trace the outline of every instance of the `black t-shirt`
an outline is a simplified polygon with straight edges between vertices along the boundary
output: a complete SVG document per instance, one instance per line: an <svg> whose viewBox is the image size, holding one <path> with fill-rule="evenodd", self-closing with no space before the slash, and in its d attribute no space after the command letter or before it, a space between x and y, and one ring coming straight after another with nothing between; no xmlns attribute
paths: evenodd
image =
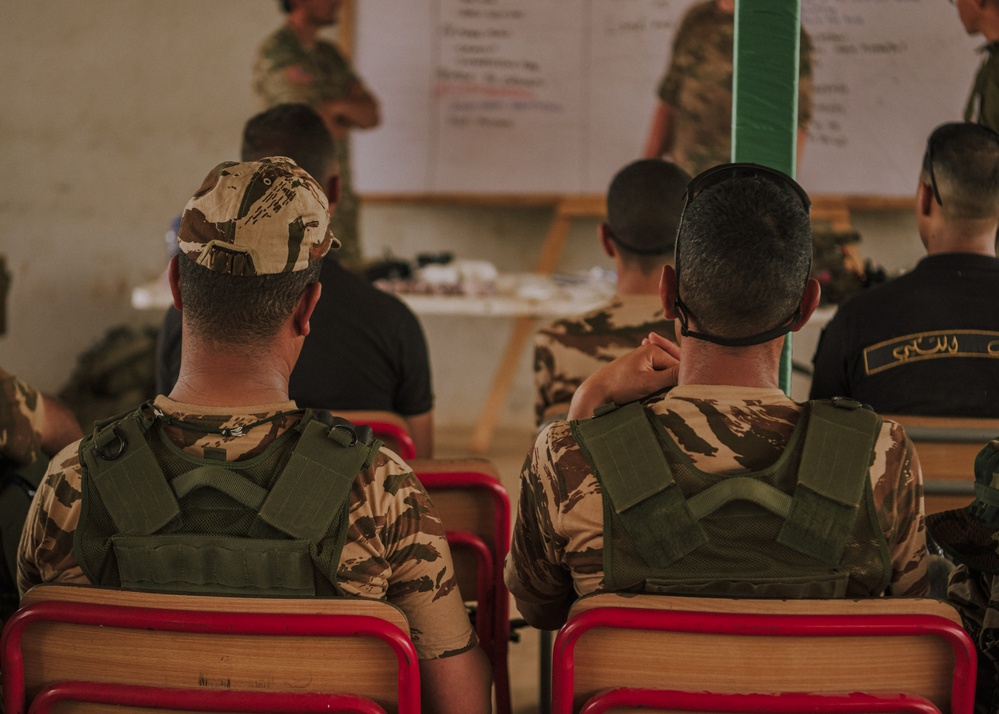
<svg viewBox="0 0 999 714"><path fill-rule="evenodd" d="M311 329L290 379L290 396L299 406L344 410L385 410L409 417L432 411L433 399L430 368L425 338L418 319L399 299L372 286L366 281L341 267L335 259L325 259L321 271L322 294L310 321ZM181 347L181 313L171 306L161 328L157 350L157 390L168 395L179 375Z"/></svg>
<svg viewBox="0 0 999 714"><path fill-rule="evenodd" d="M870 405L879 413L936 416L999 417L999 259L979 255L953 253L925 257L912 272L858 295L842 305L823 332L815 355L811 398L848 396Z"/></svg>

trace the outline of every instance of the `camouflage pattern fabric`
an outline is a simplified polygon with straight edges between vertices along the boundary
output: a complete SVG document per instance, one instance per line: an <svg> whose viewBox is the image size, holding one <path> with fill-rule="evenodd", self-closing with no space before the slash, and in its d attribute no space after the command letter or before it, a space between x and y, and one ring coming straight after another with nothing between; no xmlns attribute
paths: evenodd
<svg viewBox="0 0 999 714"><path fill-rule="evenodd" d="M979 655L976 683L975 712L992 713L999 711L999 604L999 575L991 575L972 570L964 565L958 565L950 575L948 587L948 600L960 613L964 627L974 641Z"/></svg>
<svg viewBox="0 0 999 714"><path fill-rule="evenodd" d="M732 15L719 11L714 0L708 0L692 7L684 17L675 37L670 66L658 89L658 97L673 109L673 128L672 161L694 176L711 167L731 160L731 132L734 20ZM806 129L812 116L812 43L807 33L802 31L800 51L798 126Z"/></svg>
<svg viewBox="0 0 999 714"><path fill-rule="evenodd" d="M15 462L19 465L26 465L34 461L41 452L41 429L44 422L44 401L39 393L22 381L0 368L0 455Z"/></svg>
<svg viewBox="0 0 999 714"><path fill-rule="evenodd" d="M347 60L333 44L319 39L311 49L304 46L289 26L284 26L264 41L258 51L253 71L253 88L266 109L284 103L304 103L314 106L324 101L343 97L359 80ZM339 198L331 225L334 235L343 243L337 258L350 268L360 263L361 255L358 228L359 203L352 187L349 138L336 140L336 155L340 171Z"/></svg>
<svg viewBox="0 0 999 714"><path fill-rule="evenodd" d="M556 321L536 334L534 343L535 415L538 426L544 421L546 410L555 405L568 403L583 380L603 365L625 354L641 344L642 339L654 331L675 341L673 322L664 318L661 298L657 295L617 295L609 304L585 314Z"/></svg>
<svg viewBox="0 0 999 714"><path fill-rule="evenodd" d="M523 467L518 513L504 579L513 595L523 601L542 605L562 602L572 592L583 595L604 590L602 494L599 485L565 421L557 421L542 430ZM732 475L761 470L777 462L804 408L776 389L717 386L684 386L647 399L644 405L654 413L696 468L709 474ZM888 544L892 571L890 589L892 595L922 596L930 592L927 571L921 471L912 445L899 425L886 419L878 436L870 471L875 511Z"/></svg>
<svg viewBox="0 0 999 714"><path fill-rule="evenodd" d="M331 232L328 202L322 186L288 157L271 157L251 162L224 162L213 169L185 207L177 236L179 249L190 259L215 272L237 276L254 276L302 271L319 262L331 248L339 247L339 242Z"/></svg>
<svg viewBox="0 0 999 714"><path fill-rule="evenodd" d="M976 74L972 90L966 105L964 116L965 121L974 122L999 131L999 55L999 42L993 42L982 48L984 57Z"/></svg>
<svg viewBox="0 0 999 714"><path fill-rule="evenodd" d="M453 565L443 526L428 496L408 466L393 453L383 448L370 467L358 474L350 494L349 530L336 577L340 586L347 595L385 600L399 607L408 617L419 659L432 659L465 652L477 643L457 587ZM76 442L54 457L30 510L18 554L18 586L22 594L33 585L45 582L89 584L73 553L73 535L79 522L81 503L81 470ZM247 430L241 437L206 434L164 425L164 432L176 448L202 459L206 449L224 449L226 461L252 460L299 420L297 413ZM153 404L173 418L213 428L243 426L295 408L294 402L251 407L234 416L229 410L180 404L160 395Z"/></svg>

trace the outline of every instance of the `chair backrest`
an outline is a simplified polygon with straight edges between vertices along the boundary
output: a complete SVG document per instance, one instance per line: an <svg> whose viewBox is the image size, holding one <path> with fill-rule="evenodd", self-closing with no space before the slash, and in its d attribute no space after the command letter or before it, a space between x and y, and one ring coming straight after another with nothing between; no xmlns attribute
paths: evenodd
<svg viewBox="0 0 999 714"><path fill-rule="evenodd" d="M418 459L408 462L429 493L444 525L452 552L459 588L465 601L475 603L476 630L481 644L492 662L499 714L506 714L510 711L508 666L507 657L510 628L509 617L509 594L503 580L503 567L509 548L511 513L509 495L501 483L495 467L484 458L464 459Z"/></svg>
<svg viewBox="0 0 999 714"><path fill-rule="evenodd" d="M140 686L250 692L349 693L372 700L389 712L419 712L419 668L405 617L397 608L382 601L351 599L225 597L134 592L65 585L37 585L23 597L22 607L5 625L1 647L4 711L10 714L23 714L36 695L58 683L72 680Z"/></svg>
<svg viewBox="0 0 999 714"><path fill-rule="evenodd" d="M356 410L336 411L334 413L356 424L369 426L377 438L406 461L416 458L416 450L406 422L401 416L393 412L372 410Z"/></svg>
<svg viewBox="0 0 999 714"><path fill-rule="evenodd" d="M736 694L803 693L837 695L860 692L872 695L887 692L925 698L943 712L970 713L973 707L976 653L955 609L938 600L914 598L882 598L863 600L763 600L608 594L584 597L573 606L568 622L557 635L553 659L553 714L570 714L599 693L622 688Z"/></svg>
<svg viewBox="0 0 999 714"><path fill-rule="evenodd" d="M916 447L924 479L926 514L967 506L974 498L974 458L987 442L999 436L999 419L986 419L885 415L886 419L894 420L903 425L909 437Z"/></svg>

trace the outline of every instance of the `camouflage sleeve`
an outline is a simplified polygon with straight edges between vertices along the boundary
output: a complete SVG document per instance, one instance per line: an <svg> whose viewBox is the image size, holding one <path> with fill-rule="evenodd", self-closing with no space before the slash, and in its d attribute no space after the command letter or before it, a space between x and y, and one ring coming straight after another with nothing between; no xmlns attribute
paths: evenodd
<svg viewBox="0 0 999 714"><path fill-rule="evenodd" d="M922 476L918 458L912 444L900 424L885 420L875 448L874 462L871 468L872 478L876 478L873 492L876 511L888 544L892 571L889 593L895 596L928 596L929 590Z"/></svg>
<svg viewBox="0 0 999 714"><path fill-rule="evenodd" d="M556 337L549 330L540 330L535 337L534 358L535 404L536 427L544 422L547 410L555 404L568 404L576 390L582 382L582 378L576 379L569 378L559 368L557 355L561 347Z"/></svg>
<svg viewBox="0 0 999 714"><path fill-rule="evenodd" d="M44 401L39 393L28 385L14 376L0 369L0 455L12 460L21 465L33 462L38 456L41 450L42 430L45 418Z"/></svg>
<svg viewBox="0 0 999 714"><path fill-rule="evenodd" d="M412 639L420 659L435 659L462 653L477 644L458 586L444 527L427 493L408 466L393 453L383 449L373 464L355 483L351 506L350 527L338 574L338 581L346 592L364 597L377 597L384 593L388 602L400 608L409 620Z"/></svg>
<svg viewBox="0 0 999 714"><path fill-rule="evenodd" d="M520 483L520 493L510 553L505 566L505 581L512 595L519 600L539 604L562 602L573 587L571 574L565 562L564 554L567 541L557 530L556 523L559 516L560 490L558 469L553 457L556 452L554 444L569 436L568 422L559 421L551 424L540 433L522 468Z"/></svg>
<svg viewBox="0 0 999 714"><path fill-rule="evenodd" d="M79 521L81 498L81 473L78 455L79 441L66 447L52 459L36 493L28 512L18 549L17 568L17 585L22 596L33 585L50 582L90 584L75 558L73 550L73 537Z"/></svg>
<svg viewBox="0 0 999 714"><path fill-rule="evenodd" d="M657 95L660 100L672 106L676 106L678 93L679 93L683 78L688 72L693 59L689 49L691 36L693 35L692 28L695 22L695 14L692 10L683 19L674 37L671 58L667 71L660 83L657 90Z"/></svg>

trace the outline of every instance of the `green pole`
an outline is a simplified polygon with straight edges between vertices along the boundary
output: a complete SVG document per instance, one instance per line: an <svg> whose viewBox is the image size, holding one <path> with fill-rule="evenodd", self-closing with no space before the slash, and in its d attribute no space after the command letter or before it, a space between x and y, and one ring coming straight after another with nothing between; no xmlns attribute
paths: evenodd
<svg viewBox="0 0 999 714"><path fill-rule="evenodd" d="M738 162L753 162L775 168L794 178L796 166L799 46L800 42L800 0L736 0L735 13L733 84L732 160ZM791 394L791 338L789 334L785 340L780 369L780 385L785 392Z"/></svg>

